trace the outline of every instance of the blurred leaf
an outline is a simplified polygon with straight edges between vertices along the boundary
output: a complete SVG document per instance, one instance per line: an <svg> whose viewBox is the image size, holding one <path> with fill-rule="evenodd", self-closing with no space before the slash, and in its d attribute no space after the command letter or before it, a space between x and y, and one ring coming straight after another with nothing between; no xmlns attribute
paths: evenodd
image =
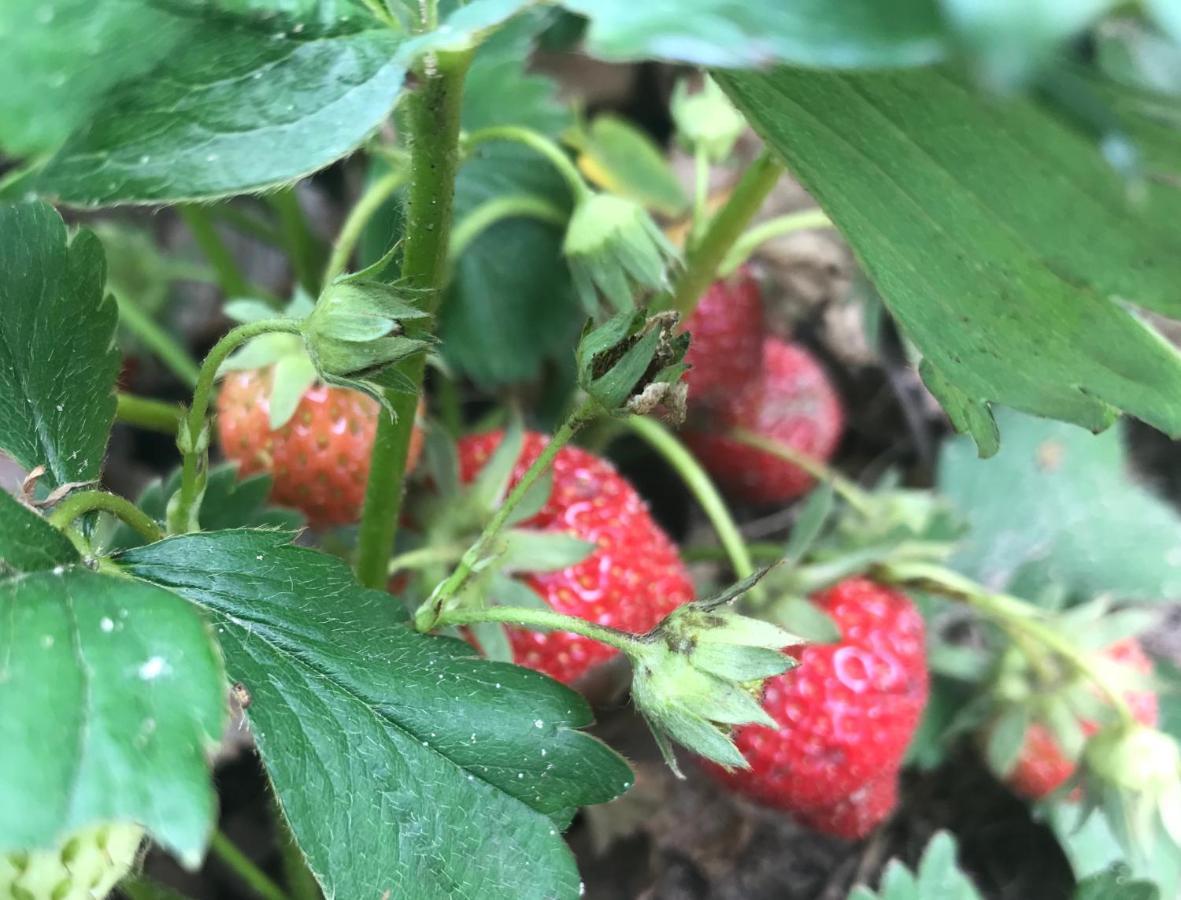
<svg viewBox="0 0 1181 900"><path fill-rule="evenodd" d="M949 832L939 831L932 837L925 850L916 873L912 873L897 859L891 860L885 869L880 888L876 893L865 887L855 887L849 896L849 900L981 900L972 882L956 863L956 842Z"/></svg>
<svg viewBox="0 0 1181 900"><path fill-rule="evenodd" d="M1106 869L1079 882L1073 900L1160 900L1160 892L1156 885L1150 882L1134 879L1128 866L1123 863L1114 863Z"/></svg>
<svg viewBox="0 0 1181 900"><path fill-rule="evenodd" d="M580 563L595 550L596 544L581 540L566 532L551 532L522 528L513 528L505 531L503 535L504 553L493 561L493 565L505 572L541 572L561 570Z"/></svg>
<svg viewBox="0 0 1181 900"><path fill-rule="evenodd" d="M974 695L972 687L957 679L934 675L931 679L928 701L923 712L923 716L907 751L906 764L916 766L923 771L929 771L942 764L947 759L949 740L968 730L973 730L984 721L987 711L985 703L969 704Z"/></svg>
<svg viewBox="0 0 1181 900"><path fill-rule="evenodd" d="M629 788L633 776L620 756L579 729L591 722L591 710L575 692L525 668L480 660L465 642L416 633L387 593L360 588L342 560L289 544L290 535L244 529L190 534L131 550L116 559L132 573L163 585L209 611L224 649L229 677L245 685L253 697L246 716L285 816L328 898L378 896L387 889L417 900L469 897L535 900L578 897L580 882L573 858L558 831L575 807L611 799Z"/></svg>
<svg viewBox="0 0 1181 900"><path fill-rule="evenodd" d="M1165 180L1147 183L1135 198L1087 137L1032 100L983 97L948 68L863 75L784 69L768 73L717 73L719 82L844 233L905 333L921 351L928 384L953 413L957 427L970 429L982 451L996 449L988 408L999 403L1099 430L1109 425L1120 408L1173 435L1181 435L1181 356L1115 298L1169 315L1181 315L1181 235L1172 225L1181 218L1181 191ZM1087 81L1139 145L1146 166L1168 173L1181 155L1181 140L1158 102L1126 89Z"/></svg>
<svg viewBox="0 0 1181 900"><path fill-rule="evenodd" d="M794 566L803 560L823 530L832 512L834 504L834 492L831 484L826 482L819 485L810 493L804 502L784 548L783 559L786 566Z"/></svg>
<svg viewBox="0 0 1181 900"><path fill-rule="evenodd" d="M1171 662L1158 658L1155 662L1155 674L1160 683L1159 696L1159 728L1181 743L1181 669Z"/></svg>
<svg viewBox="0 0 1181 900"><path fill-rule="evenodd" d="M1166 840L1157 841L1155 848L1149 856L1126 857L1102 812L1096 809L1080 826L1079 821L1080 811L1077 804L1059 801L1046 809L1047 822L1055 833L1072 866L1077 880L1081 882L1120 863L1126 864L1134 877L1148 880L1158 886L1162 897L1176 897L1181 889L1181 854Z"/></svg>
<svg viewBox="0 0 1181 900"><path fill-rule="evenodd" d="M1005 709L993 723L989 730L985 747L985 756L989 767L1002 779L1010 773L1017 761L1030 723L1030 709L1024 705L1011 705Z"/></svg>
<svg viewBox="0 0 1181 900"><path fill-rule="evenodd" d="M1059 585L1086 600L1107 591L1123 599L1161 601L1181 596L1181 519L1172 507L1129 479L1119 430L1096 436L1075 427L1000 410L998 416L1006 441L995 458L981 462L966 437L945 443L938 468L938 486L971 526L952 562L957 569L993 587L1004 588L1020 573L1023 596L1037 600L1040 586Z"/></svg>
<svg viewBox="0 0 1181 900"><path fill-rule="evenodd" d="M1139 20L1128 18L1113 18L1097 28L1094 37L1098 65L1108 77L1117 82L1174 95L1181 94L1181 46L1152 30Z"/></svg>
<svg viewBox="0 0 1181 900"><path fill-rule="evenodd" d="M43 203L0 206L0 364L0 446L28 470L42 464L47 470L42 482L50 486L98 479L115 411L115 384L120 358L113 344L117 317L116 303L104 296L105 268L102 246L93 233L81 230L68 243L66 228L58 212Z"/></svg>
<svg viewBox="0 0 1181 900"><path fill-rule="evenodd" d="M630 198L651 210L666 216L675 216L686 210L688 199L661 150L650 137L625 120L611 115L599 115L586 128L573 131L568 139L579 151L578 166L589 180L613 193Z"/></svg>
<svg viewBox="0 0 1181 900"><path fill-rule="evenodd" d="M586 37L587 52L611 60L651 58L719 67L764 67L777 61L811 67L855 68L921 65L935 61L944 54L943 21L935 0L845 0L839 3L822 0L622 0L561 0L562 6L591 20Z"/></svg>

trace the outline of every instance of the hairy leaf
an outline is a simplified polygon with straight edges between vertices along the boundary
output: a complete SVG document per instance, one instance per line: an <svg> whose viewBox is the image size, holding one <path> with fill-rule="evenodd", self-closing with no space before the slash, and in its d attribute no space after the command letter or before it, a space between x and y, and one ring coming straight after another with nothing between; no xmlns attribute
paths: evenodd
<svg viewBox="0 0 1181 900"><path fill-rule="evenodd" d="M145 826L156 839L192 866L199 862L214 821L215 803L206 760L221 732L226 709L221 661L199 612L170 592L144 582L98 574L66 558L60 547L55 566L0 580L0 770L0 851L53 848L77 829L100 822L133 821ZM9 534L14 511L7 504L0 508L0 536ZM52 530L50 525L26 523L26 527Z"/></svg>
<svg viewBox="0 0 1181 900"><path fill-rule="evenodd" d="M1164 177L1134 197L1085 135L1031 100L984 97L948 68L866 75L781 69L768 73L719 73L718 80L845 234L900 325L922 353L927 383L950 410L957 427L970 429L984 453L996 448L988 407L997 403L1101 430L1111 423L1116 409L1126 411L1173 435L1181 434L1181 356L1125 307L1128 302L1173 315L1180 314L1181 238L1171 225L1181 217L1181 192ZM1163 167L1181 155L1181 141L1157 108L1130 91L1097 85L1133 137L1141 141L1146 164Z"/></svg>
<svg viewBox="0 0 1181 900"><path fill-rule="evenodd" d="M49 570L56 566L73 563L78 560L78 552L62 532L52 526L34 511L23 505L5 491L0 490L0 577L18 573Z"/></svg>
<svg viewBox="0 0 1181 900"><path fill-rule="evenodd" d="M590 710L577 694L529 670L478 659L465 643L418 634L405 623L402 608L385 593L360 589L341 560L291 545L277 533L242 530L188 535L126 552L119 560L136 574L166 586L212 611L232 679L243 683L253 698L247 715L291 828L328 896L357 897L389 890L428 900L438 897L541 898L578 896L578 874L557 829L575 806L607 800L629 787L632 776L623 761L605 746L576 730L590 722Z"/></svg>
<svg viewBox="0 0 1181 900"><path fill-rule="evenodd" d="M81 231L68 242L65 225L55 210L39 202L0 207L0 446L25 467L46 466L45 481L52 485L98 478L116 406L114 388L120 359L113 344L117 313L114 301L103 296L105 269L101 244L91 232Z"/></svg>

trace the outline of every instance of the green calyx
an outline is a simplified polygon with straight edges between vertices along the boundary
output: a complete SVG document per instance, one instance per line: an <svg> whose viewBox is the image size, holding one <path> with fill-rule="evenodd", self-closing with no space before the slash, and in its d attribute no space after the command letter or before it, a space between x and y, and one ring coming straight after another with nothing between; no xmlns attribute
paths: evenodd
<svg viewBox="0 0 1181 900"><path fill-rule="evenodd" d="M736 142L746 127L744 120L712 78L705 77L701 89L690 94L688 82L683 78L675 85L671 100L671 111L678 139L688 149L700 147L711 162L721 162L729 157Z"/></svg>
<svg viewBox="0 0 1181 900"><path fill-rule="evenodd" d="M748 764L730 738L731 727L744 724L777 725L759 703L763 681L796 665L793 659L782 652L785 647L802 643L798 637L770 623L744 616L724 607L756 583L767 570L762 570L716 597L677 608L630 652L635 672L632 687L633 700L648 723L668 765L677 775L681 774L671 748L670 738L701 756L727 767L746 768Z"/></svg>
<svg viewBox="0 0 1181 900"><path fill-rule="evenodd" d="M662 417L676 423L684 420L686 387L681 378L686 368L683 359L689 344L689 335L677 331L677 315L669 312L648 316L640 310L617 313L600 326L588 323L576 351L576 362L579 385L604 411L614 415L663 413Z"/></svg>
<svg viewBox="0 0 1181 900"><path fill-rule="evenodd" d="M1175 845L1181 846L1181 749L1173 738L1158 729L1139 724L1122 723L1101 730L1088 741L1083 754L1088 800L1104 809L1116 835L1130 852L1150 852L1161 827Z"/></svg>
<svg viewBox="0 0 1181 900"><path fill-rule="evenodd" d="M144 831L134 824L116 823L85 828L71 835L57 849L7 853L0 856L0 898L15 900L92 900L105 897L136 863Z"/></svg>
<svg viewBox="0 0 1181 900"><path fill-rule="evenodd" d="M669 272L679 261L679 254L642 206L629 199L602 193L588 195L578 203L568 225L563 247L581 301L590 316L598 310L600 293L615 310L634 309L636 293L666 291L670 285Z"/></svg>

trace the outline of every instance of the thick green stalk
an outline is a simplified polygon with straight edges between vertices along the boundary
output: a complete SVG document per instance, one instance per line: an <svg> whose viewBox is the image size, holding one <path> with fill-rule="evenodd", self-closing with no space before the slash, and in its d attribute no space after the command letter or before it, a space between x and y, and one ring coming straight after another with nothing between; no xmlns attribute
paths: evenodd
<svg viewBox="0 0 1181 900"><path fill-rule="evenodd" d="M264 900L288 900L287 895L272 880L220 831L214 831L210 840L210 849L214 855L231 869L251 891Z"/></svg>
<svg viewBox="0 0 1181 900"><path fill-rule="evenodd" d="M498 508L475 542L465 552L457 566L444 582L439 585L417 612L415 618L416 627L422 631L429 631L437 626L440 614L445 610L449 601L463 590L475 570L490 554L501 532L507 524L514 510L541 476L548 470L558 453L582 426L598 415L600 408L596 401L588 400L573 412L548 442L538 456L526 470Z"/></svg>
<svg viewBox="0 0 1181 900"><path fill-rule="evenodd" d="M497 622L541 630L565 631L582 635L630 654L642 645L642 639L618 630L545 609L494 606L480 609L457 609L444 612L437 624L442 627L467 625L485 622Z"/></svg>
<svg viewBox="0 0 1181 900"><path fill-rule="evenodd" d="M195 528L196 510L203 490L208 454L208 436L206 430L206 420L219 368L233 351L250 339L268 333L279 332L300 334L301 323L296 319L276 318L247 323L231 330L217 342L203 361L189 411L182 423L178 443L183 458L181 487L174 504L170 502L167 525L171 533L182 533Z"/></svg>
<svg viewBox="0 0 1181 900"><path fill-rule="evenodd" d="M428 312L437 312L441 299L450 237L455 180L459 162L460 113L464 78L470 61L470 53L438 54L434 70L407 99L411 132L411 158L405 238L401 276L407 288L418 290ZM417 403L425 371L425 358L421 353L401 366L401 371L417 389L415 394L391 393L388 398L397 417L381 416L377 429L358 540L357 575L362 584L376 588L385 586L388 561L393 547L402 500L402 483Z"/></svg>
<svg viewBox="0 0 1181 900"><path fill-rule="evenodd" d="M132 301L116 293L115 297L118 308L120 324L127 328L135 337L155 355L189 388L195 386L198 377L199 367L184 347L179 343L153 319L142 310Z"/></svg>
<svg viewBox="0 0 1181 900"><path fill-rule="evenodd" d="M115 515L149 542L159 541L163 536L161 529L149 516L125 498L104 491L91 490L72 493L59 503L48 517L48 522L61 530L68 528L78 518L90 512L101 511Z"/></svg>
<svg viewBox="0 0 1181 900"><path fill-rule="evenodd" d="M117 396L116 421L153 431L175 435L181 422L185 416L185 411L182 405L160 401L120 392Z"/></svg>
<svg viewBox="0 0 1181 900"><path fill-rule="evenodd" d="M228 298L253 296L252 289L233 256L217 232L208 208L190 204L179 207L179 211L202 252L216 273L219 285L224 295Z"/></svg>
<svg viewBox="0 0 1181 900"><path fill-rule="evenodd" d="M352 208L341 229L321 281L325 287L346 270L354 250L367 224L382 205L406 181L408 174L403 168L386 174L369 185Z"/></svg>
<svg viewBox="0 0 1181 900"><path fill-rule="evenodd" d="M746 544L724 501L706 472L678 439L659 422L639 416L630 416L625 421L629 428L651 446L673 467L702 507L718 535L738 579L743 579L753 573L754 566Z"/></svg>
<svg viewBox="0 0 1181 900"><path fill-rule="evenodd" d="M693 312L699 299L714 279L721 263L740 236L782 174L784 168L767 150L748 168L721 209L715 214L701 238L687 252L685 266L676 284L670 306L686 318Z"/></svg>

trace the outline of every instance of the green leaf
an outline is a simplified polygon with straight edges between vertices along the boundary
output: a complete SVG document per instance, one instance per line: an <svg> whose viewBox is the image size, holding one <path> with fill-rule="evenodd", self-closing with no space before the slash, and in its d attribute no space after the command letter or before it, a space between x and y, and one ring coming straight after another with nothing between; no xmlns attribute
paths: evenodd
<svg viewBox="0 0 1181 900"><path fill-rule="evenodd" d="M144 582L98 574L76 564L59 566L0 581L0 768L0 853L24 849L52 849L76 829L101 822L134 821L149 829L154 838L191 866L200 862L214 818L215 802L206 759L221 734L226 712L222 666L206 626L195 609L170 592Z"/></svg>
<svg viewBox="0 0 1181 900"><path fill-rule="evenodd" d="M770 73L718 73L719 82L844 233L905 333L922 353L929 384L947 405L956 424L978 436L982 452L996 448L987 424L988 404L997 403L1100 430L1122 409L1173 435L1181 434L1181 355L1131 313L1125 302L1176 316L1180 311L1181 238L1171 224L1181 219L1181 191L1154 181L1136 198L1085 135L1030 99L983 97L947 68L930 69L867 75L780 69ZM1158 104L1130 91L1088 82L1117 112L1151 168L1171 167L1181 145Z"/></svg>
<svg viewBox="0 0 1181 900"><path fill-rule="evenodd" d="M105 272L101 243L91 232L81 231L68 243L66 228L57 212L43 203L0 206L0 374L0 446L27 469L43 464L46 468L45 482L51 485L98 479L116 406L114 388L120 361L113 342L117 316L116 303L103 296Z"/></svg>
<svg viewBox="0 0 1181 900"><path fill-rule="evenodd" d="M1126 863L1118 862L1112 864L1106 869L1079 882L1074 895L1074 900L1160 900L1160 892L1157 886L1151 882L1133 879L1131 871Z"/></svg>
<svg viewBox="0 0 1181 900"><path fill-rule="evenodd" d="M22 504L5 491L0 490L0 577L10 574L49 570L56 566L77 562L79 558L77 551L67 537L31 509Z"/></svg>
<svg viewBox="0 0 1181 900"><path fill-rule="evenodd" d="M721 67L763 67L776 61L816 67L877 67L923 65L941 57L944 51L941 14L934 0L901 0L885 3L875 0L845 0L839 4L823 0L783 0L779 2L740 2L721 0L561 0L564 7L591 19L586 38L589 53L611 60L652 58Z"/></svg>
<svg viewBox="0 0 1181 900"><path fill-rule="evenodd" d="M783 559L786 566L793 567L803 560L822 532L833 509L834 503L834 492L830 483L825 483L820 485L811 492L803 504L784 549Z"/></svg>
<svg viewBox="0 0 1181 900"><path fill-rule="evenodd" d="M160 582L212 612L231 676L251 692L251 728L290 825L327 896L362 897L388 889L424 900L462 896L509 898L577 897L580 884L573 860L555 826L573 807L608 800L630 787L631 775L623 761L605 746L576 730L590 722L591 712L579 695L528 669L477 660L471 647L456 640L421 635L407 626L403 610L385 593L359 588L341 560L292 545L280 534L242 530L187 535L126 552L119 560L138 576Z"/></svg>
<svg viewBox="0 0 1181 900"><path fill-rule="evenodd" d="M1102 811L1093 811L1081 825L1078 804L1059 802L1046 809L1047 823L1054 832L1080 882L1103 872L1113 865L1124 863L1129 866L1134 877L1147 880L1157 885L1163 897L1175 897L1181 888L1181 856L1167 840L1159 840L1148 855L1126 856Z"/></svg>
<svg viewBox="0 0 1181 900"><path fill-rule="evenodd" d="M1162 601L1181 593L1181 571L1176 564L1181 548L1181 519L1171 506L1130 479L1119 430L1096 436L1074 427L1003 411L997 416L1007 438L994 459L979 461L966 438L945 443L938 468L938 486L970 526L952 562L954 567L991 586L1004 587L1020 577L1022 595L1036 600L1044 586L1059 585L1083 600L1108 592L1124 599Z"/></svg>
<svg viewBox="0 0 1181 900"><path fill-rule="evenodd" d="M583 173L594 182L612 192L629 198L651 210L667 216L677 216L688 206L688 199L660 149L650 137L623 119L610 115L601 115L594 119L587 129L574 132L569 139L579 150L578 164Z"/></svg>
<svg viewBox="0 0 1181 900"><path fill-rule="evenodd" d="M494 387L538 378L547 362L570 365L569 351L583 319L561 251L562 226L523 217L498 221L477 236L454 265L440 322L444 356L454 369L482 385ZM466 79L461 123L469 131L495 125L523 125L554 137L571 122L569 111L557 101L557 84L551 79L525 70L538 29L547 19L535 13L510 22L479 48ZM535 196L566 212L570 205L569 191L563 180L533 151L515 144L497 143L483 146L476 157L465 162L456 181L455 214L457 223L484 204L507 195Z"/></svg>
<svg viewBox="0 0 1181 900"><path fill-rule="evenodd" d="M799 636L810 643L821 644L838 642L841 636L840 630L831 616L803 596L789 595L775 602L766 613L766 619Z"/></svg>
<svg viewBox="0 0 1181 900"><path fill-rule="evenodd" d="M885 870L879 890L875 893L864 887L857 887L849 896L849 900L980 900L980 896L972 882L956 864L956 842L949 832L939 831L932 837L923 854L917 873L913 874L896 859L890 861Z"/></svg>
<svg viewBox="0 0 1181 900"><path fill-rule="evenodd" d="M151 65L94 100L71 136L41 170L20 186L78 207L218 197L265 189L303 177L352 151L388 116L402 84L406 67L397 53L400 38L388 29L332 32L290 28L281 21L266 25L205 13L164 18L157 10L150 19L174 44ZM74 49L79 59L123 56L123 48L117 45ZM78 61L63 62L63 71L77 72Z"/></svg>

